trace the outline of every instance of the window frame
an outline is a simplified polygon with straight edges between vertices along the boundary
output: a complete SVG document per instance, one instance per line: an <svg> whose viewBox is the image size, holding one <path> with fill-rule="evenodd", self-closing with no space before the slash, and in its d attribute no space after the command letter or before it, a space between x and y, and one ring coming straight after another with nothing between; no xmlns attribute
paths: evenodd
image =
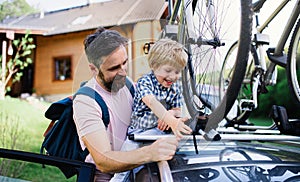
<svg viewBox="0 0 300 182"><path fill-rule="evenodd" d="M53 81L63 81L72 80L73 78L73 73L72 68L73 64L72 57L71 55L66 55L68 56L61 56L53 57ZM57 63L58 61L62 61L66 62L69 61L69 67L68 70L64 70L65 74L60 76L65 76L65 78L60 78L59 72L60 72L57 67ZM68 71L70 76L66 76L68 75ZM65 65L68 64L68 63L65 63Z"/></svg>

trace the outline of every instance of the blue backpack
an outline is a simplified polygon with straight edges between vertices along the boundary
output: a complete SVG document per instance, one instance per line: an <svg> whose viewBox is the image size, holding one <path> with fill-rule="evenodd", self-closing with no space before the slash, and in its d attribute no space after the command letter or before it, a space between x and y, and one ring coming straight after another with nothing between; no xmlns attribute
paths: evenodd
<svg viewBox="0 0 300 182"><path fill-rule="evenodd" d="M73 101L71 97L67 97L52 104L50 106L45 113L45 117L52 121L48 127L44 134L44 140L42 144L40 152L44 155L45 149L47 155L76 160L84 162L86 157L89 153L88 149L82 150L79 140L75 124L73 118L73 106L72 108ZM73 99L78 95L85 95L90 97L96 100L102 110L102 119L106 128L110 122L108 109L106 104L100 95L93 89L89 87L83 86L74 94ZM77 170L66 167L59 167L66 177L69 178L77 174ZM134 87L131 81L127 77L126 81L126 85L130 92L133 97L134 95Z"/></svg>

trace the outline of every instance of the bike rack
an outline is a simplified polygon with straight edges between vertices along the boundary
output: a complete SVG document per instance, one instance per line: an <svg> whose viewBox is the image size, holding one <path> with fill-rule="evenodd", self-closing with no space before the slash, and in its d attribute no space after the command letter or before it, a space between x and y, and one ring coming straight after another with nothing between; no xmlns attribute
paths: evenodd
<svg viewBox="0 0 300 182"><path fill-rule="evenodd" d="M272 129L271 130L269 126L251 126L245 126L241 125L238 127L221 127L217 128L217 131L220 133L227 134L231 133L242 134L280 134L280 131L276 129L277 130Z"/></svg>
<svg viewBox="0 0 300 182"><path fill-rule="evenodd" d="M220 134L221 138L220 142L221 141L252 141L250 140L259 141L300 141L300 137L298 136L285 135L281 135L253 134ZM146 135L132 134L131 136L130 134L130 139L136 141L142 141L140 142L147 141L154 141L161 138L175 137L175 136L171 134L167 135ZM190 135L184 135L181 141L192 140L194 136ZM195 136L197 140L205 140L205 137L202 135L197 135Z"/></svg>

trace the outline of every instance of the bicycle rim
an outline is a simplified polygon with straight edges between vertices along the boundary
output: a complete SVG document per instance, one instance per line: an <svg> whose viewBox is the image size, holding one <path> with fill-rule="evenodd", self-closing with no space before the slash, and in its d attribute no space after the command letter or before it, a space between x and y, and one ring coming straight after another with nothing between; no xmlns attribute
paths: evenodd
<svg viewBox="0 0 300 182"><path fill-rule="evenodd" d="M235 101L243 79L247 62L251 37L252 19L251 4L250 0L218 0L212 1L214 8L214 13L213 20L210 24L207 19L210 16L207 10L206 2L198 1L194 14L194 28L196 35L196 39L202 43L192 44L185 42L184 43L188 50L189 54L189 58L188 63L182 74L182 79L183 93L188 111L194 121L198 115L208 114L209 116L205 131L216 128L221 120L226 116ZM228 86L226 93L220 96L220 89L219 80L221 72L222 62L228 49L236 40L240 40L238 46L238 50L234 65L232 80ZM202 40L212 40L208 45L202 41ZM182 40L189 40L187 38Z"/></svg>
<svg viewBox="0 0 300 182"><path fill-rule="evenodd" d="M288 84L292 93L293 99L298 106L300 106L300 83L299 85L300 77L300 18L295 28L292 36L291 41L288 52L287 67L287 72Z"/></svg>
<svg viewBox="0 0 300 182"><path fill-rule="evenodd" d="M252 77L254 73L255 75L255 65L258 64L258 56L256 52L255 48L252 44L251 50L251 54L249 54L246 70L244 78L236 100L236 102L232 108L227 115L226 118L227 121L232 124L241 124L245 122L249 117L251 113L252 110L248 109L248 110L243 107L242 109L242 104L246 103L248 100L252 101L253 97L252 92ZM220 78L220 96L222 97L224 93L226 93L227 88L232 79L233 76L234 66L233 64L236 58L238 46L238 42L235 42L230 48L227 53L225 57L221 71Z"/></svg>

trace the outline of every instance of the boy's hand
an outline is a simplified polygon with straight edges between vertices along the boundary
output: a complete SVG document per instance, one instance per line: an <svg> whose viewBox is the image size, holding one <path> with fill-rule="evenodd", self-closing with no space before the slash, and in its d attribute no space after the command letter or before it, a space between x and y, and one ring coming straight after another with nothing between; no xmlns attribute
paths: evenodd
<svg viewBox="0 0 300 182"><path fill-rule="evenodd" d="M168 130L170 128L166 123L161 120L158 120L158 123L157 128L162 131Z"/></svg>
<svg viewBox="0 0 300 182"><path fill-rule="evenodd" d="M183 137L183 134L182 133L186 134L190 134L192 133L192 129L183 122L185 122L189 119L187 118L177 118L176 121L172 122L170 126L173 132L176 137L181 138Z"/></svg>
<svg viewBox="0 0 300 182"><path fill-rule="evenodd" d="M159 129L163 131L168 130L170 127L163 121L159 119L158 122L158 127L157 125L158 129ZM178 111L174 110L167 110L169 111L166 111L175 117L177 117L178 113Z"/></svg>

